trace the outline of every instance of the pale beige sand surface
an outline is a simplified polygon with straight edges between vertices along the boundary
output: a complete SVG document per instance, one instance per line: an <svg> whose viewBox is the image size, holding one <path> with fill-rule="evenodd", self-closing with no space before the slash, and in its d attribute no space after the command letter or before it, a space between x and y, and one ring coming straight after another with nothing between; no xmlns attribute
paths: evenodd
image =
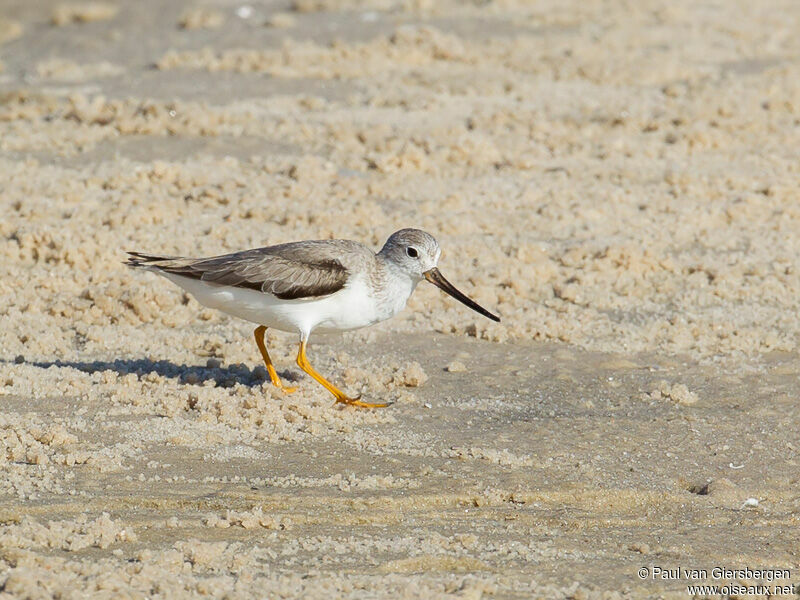
<svg viewBox="0 0 800 600"><path fill-rule="evenodd" d="M294 2L28 2L0 1L0 498L0 598L383 597L552 598L686 597L686 580L639 579L641 567L800 568L798 422L800 79L800 6L793 2L468 2L301 0ZM504 321L495 325L423 283L396 319L350 335L312 337L311 362L347 390L396 404L380 412L343 409L294 366L295 338L270 332L270 350L283 376L301 387L291 396L270 387L247 324L203 308L165 280L123 267L124 249L205 256L296 239L345 237L379 247L392 230L420 226L440 239L444 274Z"/></svg>

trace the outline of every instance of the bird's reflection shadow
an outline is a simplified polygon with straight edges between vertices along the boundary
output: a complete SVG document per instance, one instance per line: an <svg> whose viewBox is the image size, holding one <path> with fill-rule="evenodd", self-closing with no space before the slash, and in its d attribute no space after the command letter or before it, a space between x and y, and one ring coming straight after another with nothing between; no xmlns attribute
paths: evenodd
<svg viewBox="0 0 800 600"><path fill-rule="evenodd" d="M45 369L52 367L71 368L90 374L108 371L116 372L119 376L135 375L138 379L152 373L168 378L177 379L188 385L206 385L211 382L218 387L231 387L237 383L250 387L257 387L269 379L266 369L261 365L250 368L242 364L220 365L209 364L205 366L197 365L176 364L168 360L154 360L144 358L140 359L119 359L112 361L64 361L60 360L26 363ZM291 381L298 379L296 375L290 372L281 372L281 377Z"/></svg>

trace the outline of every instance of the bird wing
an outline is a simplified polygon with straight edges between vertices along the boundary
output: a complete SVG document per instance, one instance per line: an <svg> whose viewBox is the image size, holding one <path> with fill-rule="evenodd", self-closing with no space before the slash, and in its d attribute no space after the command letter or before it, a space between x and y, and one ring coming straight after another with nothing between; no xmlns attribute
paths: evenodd
<svg viewBox="0 0 800 600"><path fill-rule="evenodd" d="M210 258L191 258L158 256L129 251L128 266L141 267L196 279L214 284L251 289L270 294L280 299L298 299L319 297L329 295L343 288L348 278L348 271L326 245L313 242L300 242L244 251Z"/></svg>

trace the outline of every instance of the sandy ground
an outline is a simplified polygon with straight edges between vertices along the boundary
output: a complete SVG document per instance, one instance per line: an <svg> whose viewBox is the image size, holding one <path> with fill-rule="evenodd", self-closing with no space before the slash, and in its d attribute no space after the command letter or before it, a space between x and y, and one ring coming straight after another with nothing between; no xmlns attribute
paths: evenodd
<svg viewBox="0 0 800 600"><path fill-rule="evenodd" d="M574 600L686 596L687 577L653 578L653 568L800 568L798 420L800 80L800 6L795 2L701 2L341 0L73 3L2 0L0 9L0 462L0 598L266 598L570 598ZM295 338L270 333L270 348L283 376L299 383L300 391L286 396L267 384L249 325L205 309L163 279L122 266L125 249L187 255L208 255L298 239L344 237L378 248L392 231L410 225L432 231L444 248L441 271L504 321L494 325L424 284L396 319L350 335L311 338L314 365L349 391L396 404L379 412L342 408L294 366Z"/></svg>

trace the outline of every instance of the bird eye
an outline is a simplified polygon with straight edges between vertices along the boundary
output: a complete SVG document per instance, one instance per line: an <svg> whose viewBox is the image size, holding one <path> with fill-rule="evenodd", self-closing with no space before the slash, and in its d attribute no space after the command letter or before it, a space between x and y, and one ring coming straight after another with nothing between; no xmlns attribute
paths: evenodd
<svg viewBox="0 0 800 600"><path fill-rule="evenodd" d="M408 256L413 258L417 258L419 255L417 249L413 247L407 247L406 251Z"/></svg>

